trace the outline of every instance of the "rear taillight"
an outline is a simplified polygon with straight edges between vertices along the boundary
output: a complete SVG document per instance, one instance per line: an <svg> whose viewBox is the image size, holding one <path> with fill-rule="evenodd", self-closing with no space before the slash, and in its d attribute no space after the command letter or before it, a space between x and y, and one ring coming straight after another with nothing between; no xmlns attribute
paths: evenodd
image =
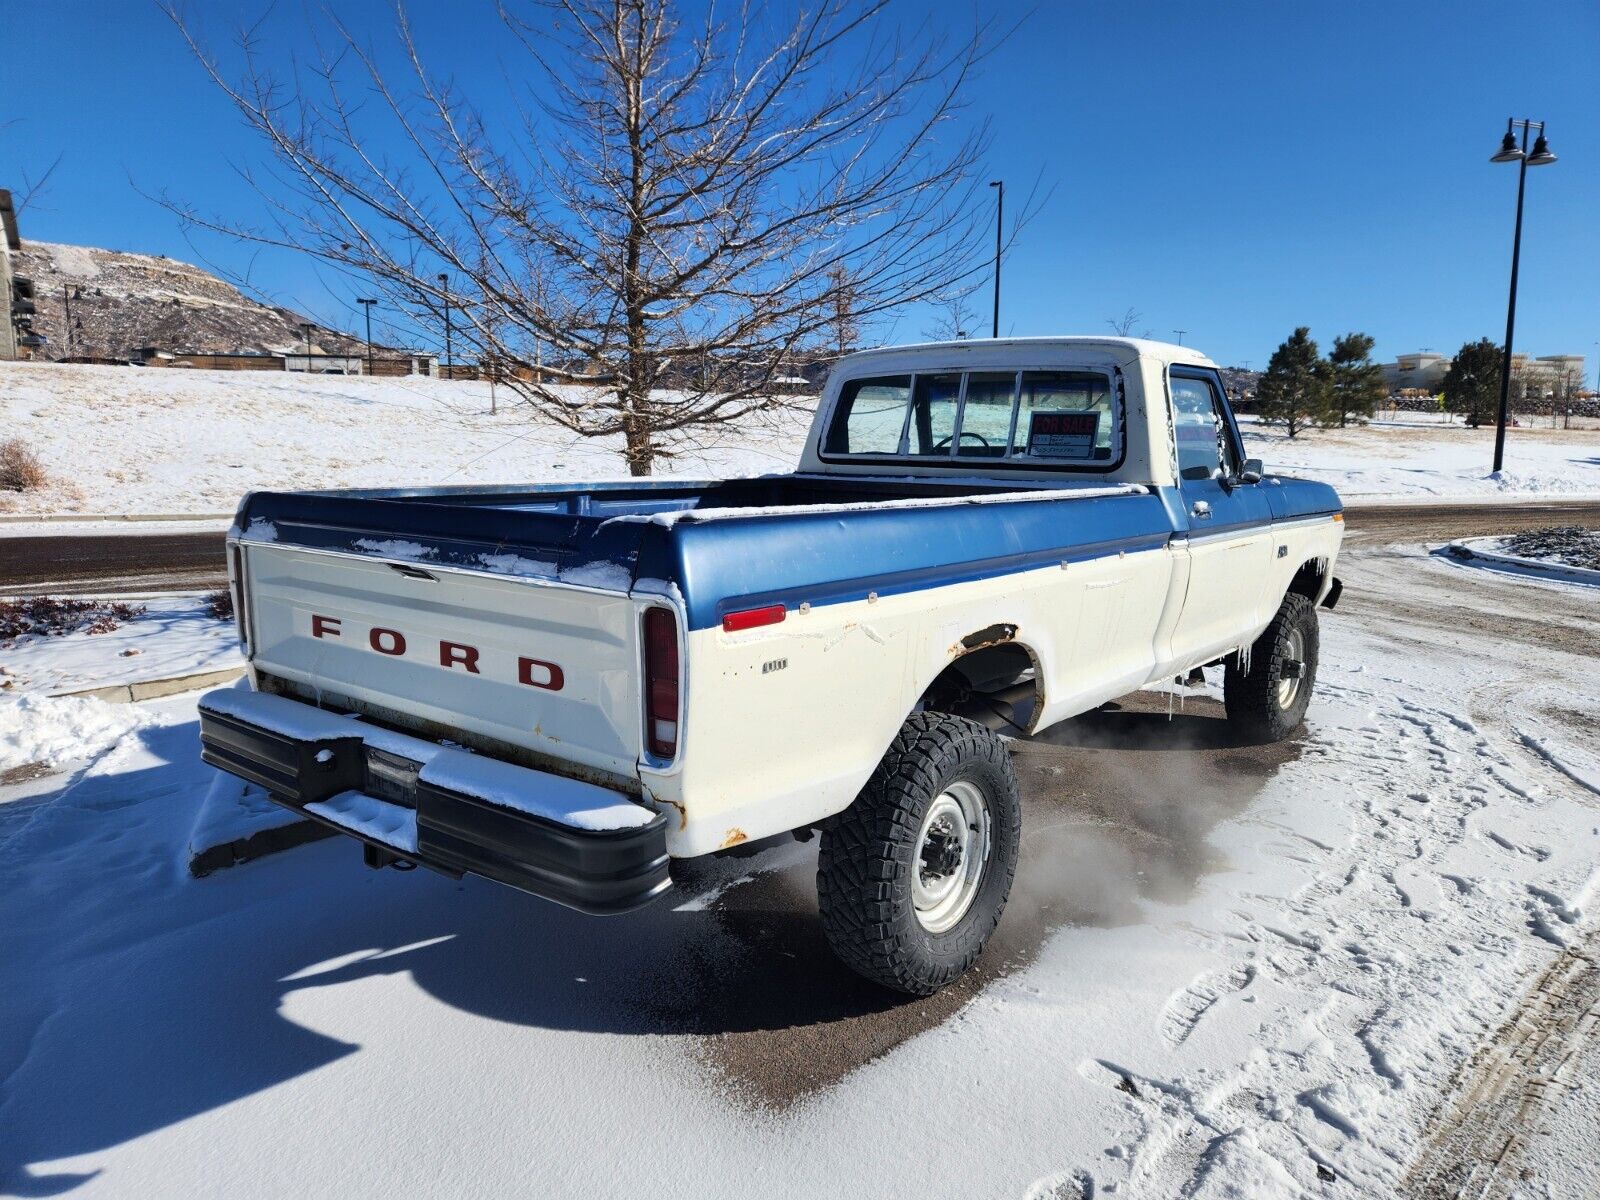
<svg viewBox="0 0 1600 1200"><path fill-rule="evenodd" d="M652 606L643 615L647 741L651 753L660 758L672 758L677 751L680 707L680 664L676 618L671 610Z"/></svg>
<svg viewBox="0 0 1600 1200"><path fill-rule="evenodd" d="M250 654L247 605L247 593L243 555L239 545L234 545L231 549L231 581L234 617L240 641L246 655Z"/></svg>

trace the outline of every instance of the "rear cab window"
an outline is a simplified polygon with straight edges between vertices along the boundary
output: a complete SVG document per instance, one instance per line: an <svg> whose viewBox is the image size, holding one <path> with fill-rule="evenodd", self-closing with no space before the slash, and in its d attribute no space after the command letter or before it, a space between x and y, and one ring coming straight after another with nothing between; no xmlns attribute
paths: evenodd
<svg viewBox="0 0 1600 1200"><path fill-rule="evenodd" d="M1050 469L1108 472L1125 459L1124 398L1121 383L1107 369L939 371L852 379L843 384L821 447L822 458L832 461L914 459L921 463L971 467L976 459L1010 469Z"/></svg>

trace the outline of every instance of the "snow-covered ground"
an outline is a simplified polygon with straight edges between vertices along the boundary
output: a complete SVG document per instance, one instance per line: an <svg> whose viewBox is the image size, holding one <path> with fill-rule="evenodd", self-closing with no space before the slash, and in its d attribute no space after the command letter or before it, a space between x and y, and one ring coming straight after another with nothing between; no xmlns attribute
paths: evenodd
<svg viewBox="0 0 1600 1200"><path fill-rule="evenodd" d="M1264 460L1269 471L1280 471L1334 484L1347 504L1383 501L1474 500L1478 501L1552 499L1600 496L1600 429L1554 430L1543 424L1530 424L1509 430L1504 469L1497 475L1491 471L1495 430L1488 426L1476 430L1426 414L1402 413L1358 427L1307 431L1290 440L1282 430L1251 419L1242 421L1248 453Z"/></svg>
<svg viewBox="0 0 1600 1200"><path fill-rule="evenodd" d="M243 492L253 489L494 483L627 477L618 439L585 440L530 416L505 387L498 388L498 414L490 416L490 385L423 378L378 378L0 362L0 429L25 440L39 456L52 482L41 492L0 495L0 512L14 514L231 513ZM722 444L687 450L663 464L662 473L689 476L758 474L792 467L809 416L802 414L747 424Z"/></svg>
<svg viewBox="0 0 1600 1200"><path fill-rule="evenodd" d="M0 689L61 695L110 685L163 679L242 666L234 621L212 616L205 595L167 595L124 598L144 611L103 634L82 630L56 637L31 635L0 644L4 673L0 678Z"/></svg>
<svg viewBox="0 0 1600 1200"><path fill-rule="evenodd" d="M394 379L0 362L0 428L25 439L41 458L52 480L41 492L0 495L0 514L229 514L246 489L491 483L616 478L626 475L617 440L588 441L533 419L502 387L499 415L489 416L489 385L416 378ZM1334 482L1351 501L1600 495L1600 430L1554 430L1532 426L1511 431L1505 472L1490 475L1493 430L1471 430L1422 414L1401 414L1397 419L1345 430L1309 431L1291 441L1280 432L1246 421L1250 450L1273 468ZM802 409L730 432L720 444L681 451L660 469L679 477L757 474L793 468L810 418Z"/></svg>
<svg viewBox="0 0 1600 1200"><path fill-rule="evenodd" d="M197 762L193 696L137 705L142 720L71 776L0 793L0 1185L25 1195L442 1195L801 1197L1386 1196L1398 1193L1413 1161L1455 1150L1475 1050L1520 1013L1526 988L1594 950L1600 869L1600 770L1594 591L1478 571L1421 548L1354 544L1341 565L1346 597L1323 622L1322 672L1305 736L1257 775L1248 750L1217 742L1204 773L1194 746L1215 734L1201 698L1169 724L1157 712L1137 745L1093 757L1069 725L1015 746L1035 825L1006 922L1023 944L966 988L914 1002L864 992L814 954L813 845L789 845L728 863L676 898L624 919L585 918L479 880L367 871L346 839L301 847L197 881L185 875L185 848L214 773ZM1530 1150L1528 1195L1589 1196L1600 1191L1592 1088L1541 1077L1505 1102L1561 1114L1564 1141ZM1095 770L1089 801L1050 789Z"/></svg>

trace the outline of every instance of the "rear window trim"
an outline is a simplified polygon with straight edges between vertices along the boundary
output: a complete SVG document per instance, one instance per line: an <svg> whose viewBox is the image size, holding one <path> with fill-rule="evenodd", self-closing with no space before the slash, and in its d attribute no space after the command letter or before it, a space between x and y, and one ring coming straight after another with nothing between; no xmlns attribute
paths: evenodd
<svg viewBox="0 0 1600 1200"><path fill-rule="evenodd" d="M1096 363L1083 365L1048 366L1030 365L1014 369L1008 452L1004 457L960 456L955 453L964 420L969 375L974 374L1003 374L1005 368L959 367L906 372L898 375L865 374L844 380L832 399L827 421L816 432L816 452L820 461L830 464L884 466L896 464L914 464L920 467L964 468L967 472L991 470L1084 474L1109 474L1121 469L1127 460L1128 448L1125 377L1121 365ZM909 379L906 408L899 443L903 451L909 451L909 432L919 375L946 375L959 372L961 378L956 421L950 447L944 454L918 455L907 453L832 453L825 448L839 415L839 401L848 386L859 381L889 378ZM1119 421L1119 453L1115 459L1091 464L1067 460L1044 459L1014 452L1019 418L1021 377L1028 372L1097 374L1107 379Z"/></svg>

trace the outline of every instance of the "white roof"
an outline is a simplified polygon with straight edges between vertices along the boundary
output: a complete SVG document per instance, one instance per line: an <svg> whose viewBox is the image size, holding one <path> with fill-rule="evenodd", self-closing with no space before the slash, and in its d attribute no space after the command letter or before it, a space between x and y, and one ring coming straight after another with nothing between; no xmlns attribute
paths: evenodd
<svg viewBox="0 0 1600 1200"><path fill-rule="evenodd" d="M1211 367L1217 366L1207 356L1192 347L1146 339L1099 335L1076 336L1055 336L988 339L969 339L890 346L854 353L838 361L838 367L881 356L930 351L984 355L1008 350L1079 349L1107 353L1117 357L1145 357L1166 363Z"/></svg>

